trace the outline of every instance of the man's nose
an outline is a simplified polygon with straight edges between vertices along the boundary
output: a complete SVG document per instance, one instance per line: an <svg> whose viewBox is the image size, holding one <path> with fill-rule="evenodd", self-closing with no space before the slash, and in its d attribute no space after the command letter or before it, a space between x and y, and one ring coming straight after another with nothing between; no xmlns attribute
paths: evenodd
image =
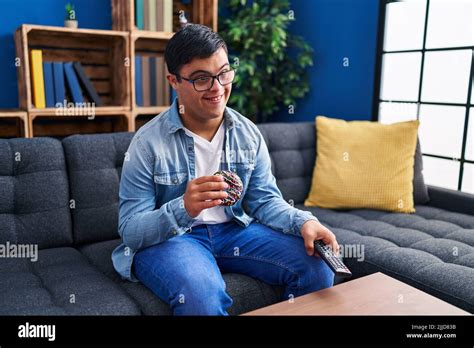
<svg viewBox="0 0 474 348"><path fill-rule="evenodd" d="M213 85L211 89L211 91L217 92L222 91L224 91L224 88L220 83L216 77L214 80L214 81Z"/></svg>

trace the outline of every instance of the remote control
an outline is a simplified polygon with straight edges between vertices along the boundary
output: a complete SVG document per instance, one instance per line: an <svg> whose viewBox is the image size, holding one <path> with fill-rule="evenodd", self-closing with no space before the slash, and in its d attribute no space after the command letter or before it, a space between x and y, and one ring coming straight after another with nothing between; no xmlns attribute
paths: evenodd
<svg viewBox="0 0 474 348"><path fill-rule="evenodd" d="M334 254L332 250L329 246L324 244L321 240L314 241L314 246L315 250L332 270L337 276L346 277L350 277L353 275L350 271L338 257Z"/></svg>

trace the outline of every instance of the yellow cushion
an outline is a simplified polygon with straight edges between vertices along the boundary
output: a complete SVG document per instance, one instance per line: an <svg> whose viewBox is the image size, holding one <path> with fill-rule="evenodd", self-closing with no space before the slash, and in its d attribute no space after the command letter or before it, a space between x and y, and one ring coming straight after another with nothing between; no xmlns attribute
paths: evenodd
<svg viewBox="0 0 474 348"><path fill-rule="evenodd" d="M347 121L319 116L316 119L317 143L317 153L316 162L313 174L311 191L304 203L305 206L315 206L324 208L337 209L367 208L406 213L415 212L413 197L414 155L415 154L419 121L410 121L386 125L375 122L365 121Z"/></svg>

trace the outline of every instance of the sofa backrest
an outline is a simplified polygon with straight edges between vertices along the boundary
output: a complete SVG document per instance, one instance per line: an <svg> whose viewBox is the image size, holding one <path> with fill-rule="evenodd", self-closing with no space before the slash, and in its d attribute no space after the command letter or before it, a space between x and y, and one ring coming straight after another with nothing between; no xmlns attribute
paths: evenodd
<svg viewBox="0 0 474 348"><path fill-rule="evenodd" d="M111 134L75 135L66 138L61 142L55 139L43 138L0 140L0 243L36 243L42 248L97 242L118 238L119 183L124 157L134 133L109 133ZM258 125L269 150L272 162L272 170L284 198L297 204L303 203L310 189L316 153L316 135L314 122L298 122L296 123L270 123ZM415 166L420 172L421 181L415 178L415 202L418 193L425 187L420 169L422 165L420 148L418 143Z"/></svg>
<svg viewBox="0 0 474 348"><path fill-rule="evenodd" d="M72 229L75 244L80 244L103 241L118 238L119 183L124 157L134 133L111 133L110 134L74 135L64 139L63 144L68 170L72 207L71 211L73 225ZM315 155L315 135L313 122L303 122L290 125L283 123L262 124L258 126L268 146L272 161L272 170L285 199L300 203L305 199L310 187Z"/></svg>
<svg viewBox="0 0 474 348"><path fill-rule="evenodd" d="M0 244L37 244L39 249L71 245L73 241L69 203L69 187L63 148L59 140L48 138L20 139L0 139Z"/></svg>
<svg viewBox="0 0 474 348"><path fill-rule="evenodd" d="M118 238L118 216L119 200L118 195L120 178L124 157L134 133L112 133L108 134L74 135L63 139L63 145L66 156L70 185L71 198L74 205L71 211L72 215L74 243L79 244L108 240Z"/></svg>
<svg viewBox="0 0 474 348"><path fill-rule="evenodd" d="M296 123L277 123L257 124L264 138L268 148L272 162L272 171L276 179L279 188L286 201L292 200L296 204L301 204L306 198L310 189L315 159L316 147L315 122L298 122Z"/></svg>

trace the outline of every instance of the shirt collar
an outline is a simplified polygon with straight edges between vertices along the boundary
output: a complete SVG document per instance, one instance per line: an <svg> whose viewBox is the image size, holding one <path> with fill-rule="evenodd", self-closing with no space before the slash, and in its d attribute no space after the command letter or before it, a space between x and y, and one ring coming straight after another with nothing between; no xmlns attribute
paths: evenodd
<svg viewBox="0 0 474 348"><path fill-rule="evenodd" d="M168 132L173 133L180 129L184 129L184 126L179 115L178 109L179 107L178 98L175 98L169 110L168 127ZM238 118L230 108L226 107L224 111L224 116L226 128L230 130L233 126L239 127L241 124L241 122Z"/></svg>

